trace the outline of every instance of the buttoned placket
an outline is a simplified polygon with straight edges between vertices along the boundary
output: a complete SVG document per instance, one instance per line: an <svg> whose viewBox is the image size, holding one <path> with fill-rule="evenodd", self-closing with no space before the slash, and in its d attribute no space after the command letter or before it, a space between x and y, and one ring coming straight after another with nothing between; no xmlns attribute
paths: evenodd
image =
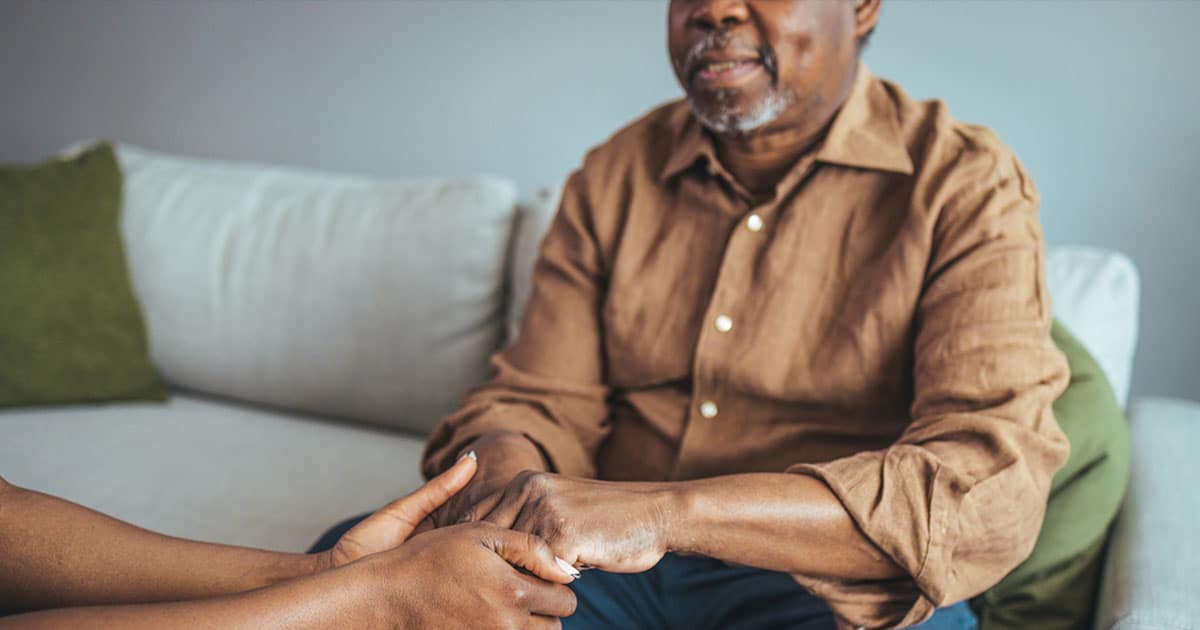
<svg viewBox="0 0 1200 630"><path fill-rule="evenodd" d="M704 437L716 430L715 423L738 420L722 412L722 405L734 401L722 400L721 363L738 339L738 304L751 288L749 263L756 258L758 251L769 244L770 236L769 224L778 213L781 200L791 197L780 193L798 185L811 172L812 158L806 158L781 181L776 195L764 203L755 205L750 194L719 166L710 163L707 174L711 179L722 181L736 196L743 212L729 233L720 265L693 355L692 398L673 473L674 478L690 478L690 455L700 445L714 443Z"/></svg>

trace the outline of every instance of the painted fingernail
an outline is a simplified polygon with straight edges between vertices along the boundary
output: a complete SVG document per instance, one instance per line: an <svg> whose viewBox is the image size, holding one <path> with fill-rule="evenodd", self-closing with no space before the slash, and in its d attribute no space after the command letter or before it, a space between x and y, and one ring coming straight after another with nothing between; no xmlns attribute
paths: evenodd
<svg viewBox="0 0 1200 630"><path fill-rule="evenodd" d="M555 559L558 566L563 572L575 579L581 578L581 573L570 564L561 558L556 557Z"/></svg>
<svg viewBox="0 0 1200 630"><path fill-rule="evenodd" d="M472 459L477 461L477 456L474 450L473 450L459 456L458 461L468 458Z"/></svg>

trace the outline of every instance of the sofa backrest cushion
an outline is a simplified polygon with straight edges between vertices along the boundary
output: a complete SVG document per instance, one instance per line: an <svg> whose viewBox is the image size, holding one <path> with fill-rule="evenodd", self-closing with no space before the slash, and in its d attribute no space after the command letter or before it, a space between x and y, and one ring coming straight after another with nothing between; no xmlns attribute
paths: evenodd
<svg viewBox="0 0 1200 630"><path fill-rule="evenodd" d="M1047 267L1047 281L1053 304L1054 314L1084 345L1103 369L1112 387L1121 408L1126 408L1130 388L1133 362L1138 333L1139 283L1138 273L1132 261L1122 253L1097 248L1078 246L1063 246L1049 250Z"/></svg>
<svg viewBox="0 0 1200 630"><path fill-rule="evenodd" d="M183 388L252 402L426 432L439 417L453 409L470 387L487 378L487 357L503 342L507 252L515 209L515 184L492 176L458 179L376 179L316 173L302 170L171 157L122 144L117 153L126 179L122 227L134 283L145 313L152 357L170 383Z"/></svg>
<svg viewBox="0 0 1200 630"><path fill-rule="evenodd" d="M540 243L556 212L560 197L561 189L554 187L546 187L537 190L531 198L518 204L517 217L512 249L512 259L510 265L512 272L509 284L507 323L507 339L509 343L515 340L520 328L520 320L532 290L532 271L540 250Z"/></svg>
<svg viewBox="0 0 1200 630"><path fill-rule="evenodd" d="M1089 247L1064 246L1051 249L1047 261L1047 280L1053 303L1055 316L1082 342L1100 364L1112 386L1122 409L1127 404L1138 325L1139 281L1136 268L1127 256L1117 252ZM541 189L529 202L522 205L521 218L513 254L509 317L509 342L514 338L530 289L530 280L541 237L557 209L560 192L558 188Z"/></svg>

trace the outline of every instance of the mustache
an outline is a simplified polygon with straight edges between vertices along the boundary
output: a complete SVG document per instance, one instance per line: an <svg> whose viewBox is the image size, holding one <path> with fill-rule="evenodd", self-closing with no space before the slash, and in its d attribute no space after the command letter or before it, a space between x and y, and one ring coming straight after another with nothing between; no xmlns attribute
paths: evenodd
<svg viewBox="0 0 1200 630"><path fill-rule="evenodd" d="M690 48L686 54L681 66L682 74L686 77L692 77L700 67L704 55L713 51L722 51L726 49L749 51L754 51L758 56L773 82L777 80L777 69L776 56L772 48L767 44L756 45L732 34L728 31L712 31Z"/></svg>

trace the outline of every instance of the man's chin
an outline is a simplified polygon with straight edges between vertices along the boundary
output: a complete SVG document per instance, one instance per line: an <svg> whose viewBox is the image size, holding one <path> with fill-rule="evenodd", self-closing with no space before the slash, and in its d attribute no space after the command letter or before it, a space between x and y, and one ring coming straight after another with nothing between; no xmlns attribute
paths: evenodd
<svg viewBox="0 0 1200 630"><path fill-rule="evenodd" d="M689 97L689 103L694 115L707 128L716 133L745 135L772 123L782 115L792 101L777 92L763 97L747 100L741 93L726 93L711 96Z"/></svg>
<svg viewBox="0 0 1200 630"><path fill-rule="evenodd" d="M743 135L754 131L772 122L777 116L769 116L757 115L752 111L717 108L705 108L693 106L692 111L699 122L710 131L720 134Z"/></svg>

